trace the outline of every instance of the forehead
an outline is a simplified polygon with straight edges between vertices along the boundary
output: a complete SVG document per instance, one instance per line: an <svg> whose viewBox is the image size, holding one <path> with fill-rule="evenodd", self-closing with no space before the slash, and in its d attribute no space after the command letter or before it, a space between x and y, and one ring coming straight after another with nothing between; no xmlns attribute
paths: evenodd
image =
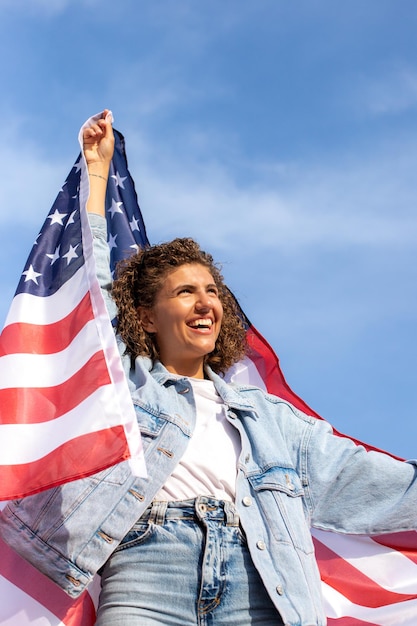
<svg viewBox="0 0 417 626"><path fill-rule="evenodd" d="M203 265L198 263L190 263L188 264L184 264L168 273L165 278L164 283L166 287L174 287L180 284L185 284L189 285L196 284L201 284L205 285L210 284L215 284L215 281L209 269Z"/></svg>

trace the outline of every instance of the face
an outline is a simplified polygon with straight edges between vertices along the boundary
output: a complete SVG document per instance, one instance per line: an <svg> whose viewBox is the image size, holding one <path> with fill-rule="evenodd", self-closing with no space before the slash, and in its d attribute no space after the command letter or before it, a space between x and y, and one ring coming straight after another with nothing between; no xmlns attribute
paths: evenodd
<svg viewBox="0 0 417 626"><path fill-rule="evenodd" d="M151 309L139 308L138 314L146 331L155 334L159 350L160 359L167 369L173 373L200 378L204 376L203 367L204 357L213 351L220 331L223 314L223 308L218 295L218 290L211 274L207 268L197 263L185 264L168 274L157 296L155 304Z"/></svg>

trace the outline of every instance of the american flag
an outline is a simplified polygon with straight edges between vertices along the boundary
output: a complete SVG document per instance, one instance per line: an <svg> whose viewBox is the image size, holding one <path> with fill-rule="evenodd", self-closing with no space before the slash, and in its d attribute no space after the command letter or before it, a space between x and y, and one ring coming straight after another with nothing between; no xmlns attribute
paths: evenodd
<svg viewBox="0 0 417 626"><path fill-rule="evenodd" d="M95 274L91 235L85 210L88 188L84 159L80 156L59 193L34 244L19 282L0 340L0 500L19 498L98 471L133 455L137 472L144 472L140 451L140 436L119 357L113 332ZM135 205L135 190L127 170L123 137L117 134L115 155L110 176L107 199L110 231L111 257L113 264L130 250L147 242L145 228L140 216L129 215L129 209L123 212L121 207Z"/></svg>
<svg viewBox="0 0 417 626"><path fill-rule="evenodd" d="M313 530L316 553L322 579L323 599L329 626L415 626L417 622L417 533L412 532L376 537L354 537ZM0 541L0 626L26 626L38 624L45 626L93 626L99 585L99 579L75 602ZM113 260L120 254L129 253L131 246L146 244L146 235L132 180L127 170L123 170L117 160L123 147L123 138L117 133L118 148L110 179L108 203L109 221L111 228L109 239ZM287 384L281 370L278 358L267 342L246 319L248 341L250 349L247 357L229 372L228 379L257 385L287 400L306 413L321 419ZM112 190L112 180L120 195L117 199ZM129 234L128 241L124 240L123 230ZM136 240L131 242L132 232Z"/></svg>

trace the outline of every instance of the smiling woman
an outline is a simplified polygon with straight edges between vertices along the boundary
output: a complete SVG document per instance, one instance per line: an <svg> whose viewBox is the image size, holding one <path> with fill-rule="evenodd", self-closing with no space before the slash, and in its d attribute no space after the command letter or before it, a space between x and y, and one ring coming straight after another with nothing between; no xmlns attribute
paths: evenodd
<svg viewBox="0 0 417 626"><path fill-rule="evenodd" d="M202 377L202 366L205 361L217 372L224 372L245 354L245 332L235 300L225 285L221 274L210 255L202 251L196 242L187 238L183 238L142 250L119 265L117 280L113 283L112 294L118 309L118 331L126 344L128 352L133 359L137 356L149 356L153 359L159 358L170 371L180 374ZM167 330L168 320L174 316L183 318ZM179 366L179 359L185 367L186 354L191 358L186 371ZM174 345L175 337L182 343ZM184 350L193 345L196 350ZM159 319L165 315L166 324Z"/></svg>
<svg viewBox="0 0 417 626"><path fill-rule="evenodd" d="M223 309L213 277L203 265L195 264L185 264L168 274L165 278L163 287L159 291L153 306L149 308L139 306L138 313L140 322L145 331L153 336L160 359L169 372L197 378L204 378L203 364L206 356L214 351L221 327Z"/></svg>
<svg viewBox="0 0 417 626"><path fill-rule="evenodd" d="M84 151L90 182L89 210L98 280L111 318L117 305L117 339L121 359L142 437L148 477L134 477L124 462L105 472L8 504L0 521L2 537L73 597L78 597L98 571L102 576L96 626L252 626L326 626L326 620L311 528L357 535L416 530L417 472L415 463L403 463L379 452L369 452L348 439L336 436L329 424L300 412L293 404L253 386L226 383L223 373L245 353L245 333L235 302L212 258L191 239L178 239L139 251L120 266L112 286L105 214L105 193L114 144L111 122L106 112L84 132Z"/></svg>

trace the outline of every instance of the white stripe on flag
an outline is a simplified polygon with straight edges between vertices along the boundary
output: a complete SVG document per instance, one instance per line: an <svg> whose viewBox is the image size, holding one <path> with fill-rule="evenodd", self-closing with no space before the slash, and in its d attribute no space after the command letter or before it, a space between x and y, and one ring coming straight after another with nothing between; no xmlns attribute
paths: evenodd
<svg viewBox="0 0 417 626"><path fill-rule="evenodd" d="M246 357L232 366L227 372L224 379L228 382L245 385L251 385L256 386L266 391L266 386L258 371L258 370L253 362L249 357Z"/></svg>
<svg viewBox="0 0 417 626"><path fill-rule="evenodd" d="M5 326L14 323L18 322L44 325L54 323L67 316L78 304L81 299L88 292L86 281L86 271L83 265L58 291L49 296L41 297L25 293L21 293L15 296L12 302L6 321Z"/></svg>
<svg viewBox="0 0 417 626"><path fill-rule="evenodd" d="M324 607L327 618L333 618L335 619L348 616L360 620L381 626L416 626L417 604L417 600L409 600L399 603L391 604L380 607L374 607L370 608L351 603L348 599L327 584L322 581L322 589L324 601Z"/></svg>
<svg viewBox="0 0 417 626"><path fill-rule="evenodd" d="M17 465L32 462L42 458L65 442L83 435L101 431L106 428L122 424L116 410L111 410L114 405L114 392L109 388L101 388L92 394L73 410L53 420L36 424L10 424L2 426L2 437L0 441L0 456L2 465ZM15 446L16 441L20 442L19 448ZM98 410L98 406L102 406L102 411Z"/></svg>
<svg viewBox="0 0 417 626"><path fill-rule="evenodd" d="M375 542L369 537L364 536L356 537L351 535L347 536L331 532L318 531L314 529L311 534L351 565L385 589L396 593L417 594L417 565L399 551L388 548Z"/></svg>
<svg viewBox="0 0 417 626"><path fill-rule="evenodd" d="M84 325L84 326L70 345L65 350L52 354L45 355L31 354L16 354L3 356L0 361L0 389L16 388L16 387L39 388L57 386L71 378L80 368L86 362L101 349L96 326L96 322L93 320Z"/></svg>

